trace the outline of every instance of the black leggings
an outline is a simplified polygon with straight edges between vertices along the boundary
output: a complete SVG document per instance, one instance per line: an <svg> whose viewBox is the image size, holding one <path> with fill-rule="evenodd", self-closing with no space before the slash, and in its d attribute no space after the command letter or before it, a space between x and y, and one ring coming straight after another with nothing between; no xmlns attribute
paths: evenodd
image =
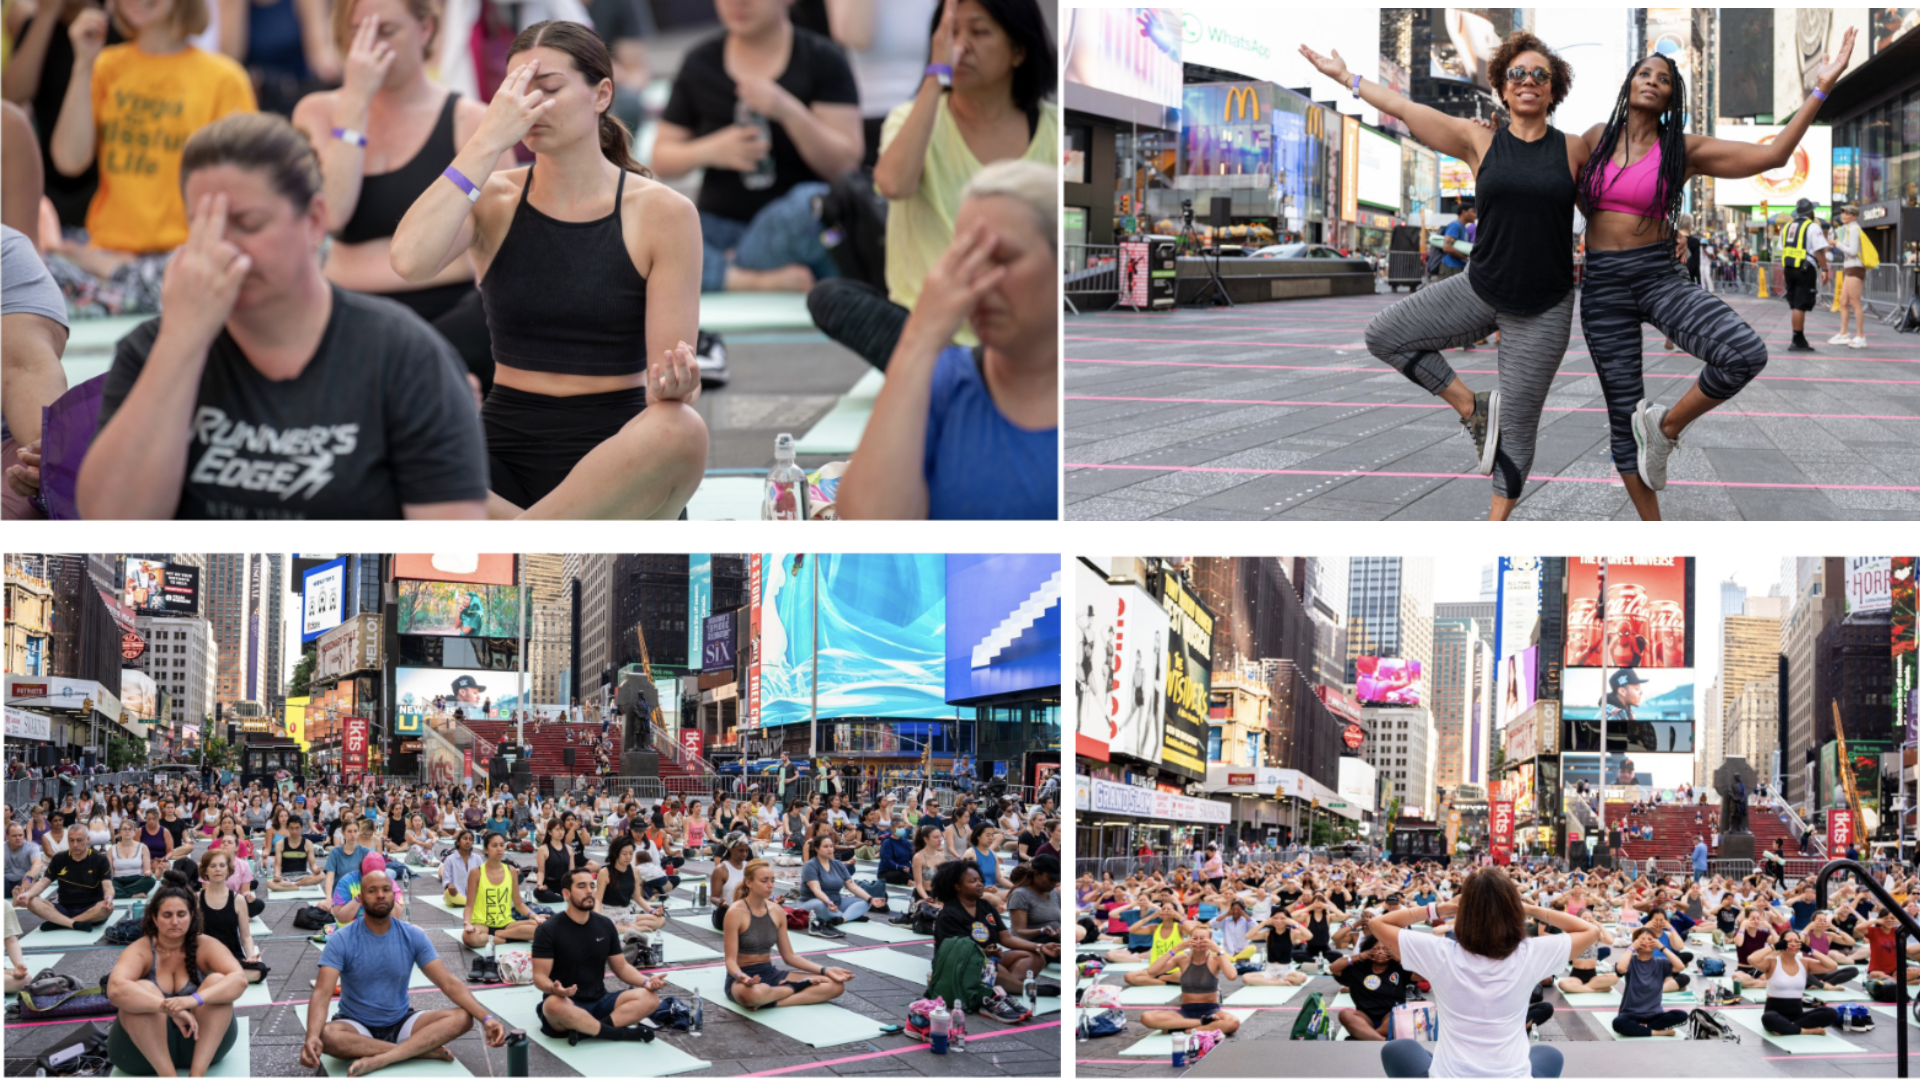
<svg viewBox="0 0 1920 1080"><path fill-rule="evenodd" d="M1656 1014L1628 1016L1624 1014L1616 1015L1612 1023L1613 1030L1621 1035L1631 1037L1648 1037L1656 1030L1667 1030L1685 1024L1688 1014L1683 1010L1675 1009Z"/></svg>
<svg viewBox="0 0 1920 1080"><path fill-rule="evenodd" d="M879 871L878 879L887 884L905 887L911 885L910 871L906 869L891 869Z"/></svg>
<svg viewBox="0 0 1920 1080"><path fill-rule="evenodd" d="M645 387L570 397L552 397L496 385L480 410L486 436L491 490L517 507L526 510L553 491L586 454L611 437L646 407Z"/></svg>
<svg viewBox="0 0 1920 1080"><path fill-rule="evenodd" d="M1528 1026L1537 1026L1544 1023L1554 1015L1555 1007L1552 1003L1540 1001L1529 1005L1526 1022Z"/></svg>
<svg viewBox="0 0 1920 1080"><path fill-rule="evenodd" d="M1770 1032L1777 1035L1800 1035L1805 1028L1824 1028L1841 1023L1837 1010L1829 1006L1812 1009L1807 1009L1800 1000L1767 997L1762 1018L1763 1026Z"/></svg>
<svg viewBox="0 0 1920 1080"><path fill-rule="evenodd" d="M817 284L808 295L808 309L816 325L826 336L856 352L876 368L884 371L903 331L909 313L907 309L891 302L887 295L868 283L846 278L831 278Z"/></svg>
<svg viewBox="0 0 1920 1080"><path fill-rule="evenodd" d="M468 369L480 382L483 395L489 392L493 386L494 366L490 336L479 291L472 282L461 282L430 288L382 295L411 309L429 323L454 347Z"/></svg>
<svg viewBox="0 0 1920 1080"><path fill-rule="evenodd" d="M1767 366L1767 350L1761 338L1727 303L1686 278L1683 266L1673 258L1673 243L1665 241L1629 250L1588 251L1581 292L1582 330L1601 382L1609 418L1611 451L1615 466L1624 476L1638 473L1638 450L1631 423L1635 407L1646 395L1643 373L1642 324L1654 325L1680 348L1706 363L1697 381L1702 394L1721 402L1734 396Z"/></svg>

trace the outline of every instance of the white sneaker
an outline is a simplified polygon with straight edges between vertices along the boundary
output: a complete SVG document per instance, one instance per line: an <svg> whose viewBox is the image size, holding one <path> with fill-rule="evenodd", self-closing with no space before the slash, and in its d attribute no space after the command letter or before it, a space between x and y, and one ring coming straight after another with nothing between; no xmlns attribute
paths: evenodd
<svg viewBox="0 0 1920 1080"><path fill-rule="evenodd" d="M1849 343L1850 347L1856 349L1862 349L1866 347L1866 340L1861 336L1854 336Z"/></svg>
<svg viewBox="0 0 1920 1080"><path fill-rule="evenodd" d="M1829 344L1838 345L1848 345L1852 339L1851 336L1843 332L1829 339Z"/></svg>
<svg viewBox="0 0 1920 1080"><path fill-rule="evenodd" d="M1677 440L1669 440L1661 430L1661 424L1668 410L1666 406L1651 403L1643 399L1636 405L1632 418L1632 429L1636 440L1638 473L1647 486L1657 492L1667 487L1667 459L1678 446Z"/></svg>

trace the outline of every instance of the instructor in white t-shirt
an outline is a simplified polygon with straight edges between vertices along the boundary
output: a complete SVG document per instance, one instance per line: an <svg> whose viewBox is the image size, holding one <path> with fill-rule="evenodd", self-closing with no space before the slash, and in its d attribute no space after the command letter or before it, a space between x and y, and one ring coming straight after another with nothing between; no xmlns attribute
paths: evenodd
<svg viewBox="0 0 1920 1080"><path fill-rule="evenodd" d="M1367 928L1405 968L1429 980L1439 1013L1439 1039L1432 1053L1421 1042L1401 1038L1388 1042L1381 1053L1387 1077L1455 1077L1492 1078L1559 1077L1563 1066L1562 1052L1550 1045L1529 1043L1526 1016L1532 989L1597 943L1599 928L1564 912L1528 905L1504 870L1494 867L1477 870L1467 878L1455 901L1410 908L1371 919ZM1526 937L1526 919L1530 917L1562 930L1564 935ZM1407 929L1417 923L1435 924L1452 919L1451 938Z"/></svg>

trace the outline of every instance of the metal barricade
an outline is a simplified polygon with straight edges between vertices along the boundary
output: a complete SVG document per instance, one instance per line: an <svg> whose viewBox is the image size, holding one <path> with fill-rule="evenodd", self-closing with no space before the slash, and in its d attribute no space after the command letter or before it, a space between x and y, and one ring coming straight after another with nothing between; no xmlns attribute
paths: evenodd
<svg viewBox="0 0 1920 1080"><path fill-rule="evenodd" d="M1117 245L1066 245L1062 261L1062 281L1063 303L1077 313L1080 309L1073 300L1076 294L1086 298L1108 297L1106 307L1111 307L1119 298L1119 262Z"/></svg>
<svg viewBox="0 0 1920 1080"><path fill-rule="evenodd" d="M1753 873L1755 866L1753 860L1739 859L1724 859L1717 858L1709 860L1709 870L1712 874L1735 878L1742 878Z"/></svg>

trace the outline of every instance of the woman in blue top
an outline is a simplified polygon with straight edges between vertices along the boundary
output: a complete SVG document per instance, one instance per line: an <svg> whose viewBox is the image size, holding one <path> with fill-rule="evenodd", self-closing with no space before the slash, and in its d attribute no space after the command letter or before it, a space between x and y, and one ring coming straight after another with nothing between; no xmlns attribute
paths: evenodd
<svg viewBox="0 0 1920 1080"><path fill-rule="evenodd" d="M1002 884L997 850L1001 835L999 828L990 822L983 820L971 828L969 846L958 854L957 858L974 862L979 870L984 887L997 906L1003 901Z"/></svg>
<svg viewBox="0 0 1920 1080"><path fill-rule="evenodd" d="M851 519L1056 519L1058 510L1057 171L1032 161L1005 161L986 167L968 185L955 224L955 240L927 274L918 302L886 367L888 377L861 443L843 476L836 507L840 517ZM983 344L974 351L951 344L963 321L970 323Z"/></svg>

